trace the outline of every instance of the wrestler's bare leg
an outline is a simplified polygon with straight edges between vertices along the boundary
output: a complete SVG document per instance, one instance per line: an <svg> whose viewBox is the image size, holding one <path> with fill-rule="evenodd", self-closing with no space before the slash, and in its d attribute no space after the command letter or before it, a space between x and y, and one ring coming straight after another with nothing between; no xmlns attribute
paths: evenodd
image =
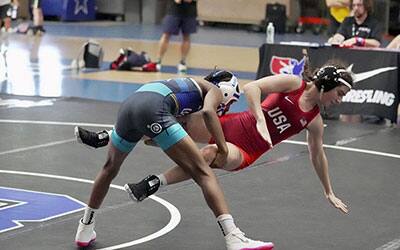
<svg viewBox="0 0 400 250"><path fill-rule="evenodd" d="M234 145L228 142L227 144L229 152L227 158L227 163L221 168L227 171L231 171L239 167L243 161L243 157L239 149ZM178 183L190 179L190 175L185 172L180 166L176 166L169 169L163 173L168 184L168 185ZM211 144L206 146L201 149L201 153L209 166L215 158L217 150L217 146L215 144Z"/></svg>

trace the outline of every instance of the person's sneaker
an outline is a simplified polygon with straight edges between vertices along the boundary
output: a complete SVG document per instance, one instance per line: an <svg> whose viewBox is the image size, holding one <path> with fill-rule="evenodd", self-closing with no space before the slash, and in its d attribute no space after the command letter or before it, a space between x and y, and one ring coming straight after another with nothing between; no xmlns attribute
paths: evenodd
<svg viewBox="0 0 400 250"><path fill-rule="evenodd" d="M124 187L131 199L137 202L141 202L142 201L149 196L153 194L159 189L160 185L160 180L157 176L153 175L149 175L138 183L129 183L124 185Z"/></svg>
<svg viewBox="0 0 400 250"><path fill-rule="evenodd" d="M243 232L241 232L239 228L235 228L232 232L225 236L227 250L271 250L274 248L274 244L271 242L265 242L248 239Z"/></svg>
<svg viewBox="0 0 400 250"><path fill-rule="evenodd" d="M187 72L187 66L185 64L179 63L177 66L177 73L180 74L186 74Z"/></svg>
<svg viewBox="0 0 400 250"><path fill-rule="evenodd" d="M78 142L89 146L95 148L103 147L107 145L109 141L109 135L107 131L105 130L98 132L94 132L87 130L84 129L78 126L76 126L74 130L75 135Z"/></svg>
<svg viewBox="0 0 400 250"><path fill-rule="evenodd" d="M162 68L162 66L160 62L157 62L156 64L156 68L157 72L160 72Z"/></svg>
<svg viewBox="0 0 400 250"><path fill-rule="evenodd" d="M95 222L94 221L90 224L87 225L82 222L82 219L80 219L79 224L75 238L75 243L80 247L87 247L91 242L95 241L96 237L96 233L94 230L94 226Z"/></svg>

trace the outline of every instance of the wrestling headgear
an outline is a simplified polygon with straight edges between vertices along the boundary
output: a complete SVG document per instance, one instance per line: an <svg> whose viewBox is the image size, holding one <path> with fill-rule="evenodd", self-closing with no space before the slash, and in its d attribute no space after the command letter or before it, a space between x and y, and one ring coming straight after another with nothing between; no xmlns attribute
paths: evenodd
<svg viewBox="0 0 400 250"><path fill-rule="evenodd" d="M239 82L236 77L231 72L223 70L219 70L211 73L204 78L206 80L212 83L217 86L222 91L223 99L217 110L218 115L223 115L229 110L229 106L234 102L238 101L240 96Z"/></svg>
<svg viewBox="0 0 400 250"><path fill-rule="evenodd" d="M351 89L353 85L353 79L350 72L345 69L338 69L337 67L330 65L323 67L317 71L313 78L317 87L319 91L323 90L321 91L327 92L342 84L350 88Z"/></svg>

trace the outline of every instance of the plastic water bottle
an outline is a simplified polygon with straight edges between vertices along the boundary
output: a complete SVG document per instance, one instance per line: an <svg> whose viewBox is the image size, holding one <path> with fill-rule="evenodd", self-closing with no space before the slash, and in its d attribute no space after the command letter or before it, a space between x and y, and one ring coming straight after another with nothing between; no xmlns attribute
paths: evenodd
<svg viewBox="0 0 400 250"><path fill-rule="evenodd" d="M266 30L266 43L271 44L275 43L274 42L274 38L275 30L274 26L272 22L269 22Z"/></svg>

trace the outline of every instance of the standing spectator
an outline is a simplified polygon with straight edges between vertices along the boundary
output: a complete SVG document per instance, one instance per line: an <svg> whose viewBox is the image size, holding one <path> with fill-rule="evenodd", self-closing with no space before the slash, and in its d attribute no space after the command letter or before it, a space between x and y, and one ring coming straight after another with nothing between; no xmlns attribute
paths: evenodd
<svg viewBox="0 0 400 250"><path fill-rule="evenodd" d="M163 33L160 39L159 44L159 48L157 56L157 70L160 71L161 69L161 62L164 55L167 50L169 44L170 36L173 35L179 35L180 31L182 31L181 55L181 59L177 67L178 73L187 73L186 58L190 49L191 42L189 36L197 31L197 0L169 0L167 6L167 14L163 21Z"/></svg>
<svg viewBox="0 0 400 250"><path fill-rule="evenodd" d="M5 31L6 32L10 30L11 26L11 19L9 15L8 14L11 7L11 0L0 0L0 25L1 31Z"/></svg>
<svg viewBox="0 0 400 250"><path fill-rule="evenodd" d="M33 25L31 28L34 34L36 34L40 35L45 32L45 30L43 26L44 20L43 13L41 7L41 1L39 0L32 0L32 5Z"/></svg>
<svg viewBox="0 0 400 250"><path fill-rule="evenodd" d="M335 34L343 21L346 17L350 15L350 0L326 0L326 4L329 10L329 17L330 23L328 29L329 36Z"/></svg>
<svg viewBox="0 0 400 250"><path fill-rule="evenodd" d="M383 33L383 29L382 25L378 21L378 20L371 16L372 10L372 0L352 0L351 3L352 11L354 16L351 16L344 19L337 32L337 33L328 40L328 43L341 45L346 46L355 46L376 47L380 47L380 42L382 38Z"/></svg>

